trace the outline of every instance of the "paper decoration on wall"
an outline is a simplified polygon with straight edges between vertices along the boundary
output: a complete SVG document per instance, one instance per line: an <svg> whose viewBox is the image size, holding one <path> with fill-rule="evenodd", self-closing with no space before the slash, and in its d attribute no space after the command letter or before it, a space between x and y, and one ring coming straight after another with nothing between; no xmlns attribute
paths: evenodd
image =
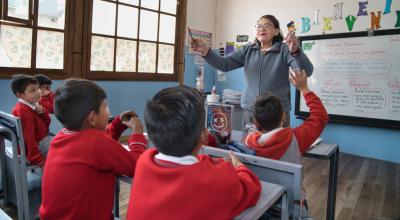
<svg viewBox="0 0 400 220"><path fill-rule="evenodd" d="M318 9L314 11L314 20L313 25L319 25L319 15L320 9Z"/></svg>
<svg viewBox="0 0 400 220"><path fill-rule="evenodd" d="M205 91L204 90L204 65L201 69L201 67L198 68L198 71L196 79L196 89L201 92Z"/></svg>
<svg viewBox="0 0 400 220"><path fill-rule="evenodd" d="M332 19L335 20L342 19L342 8L343 2L339 2L339 3L334 4L334 11Z"/></svg>
<svg viewBox="0 0 400 220"><path fill-rule="evenodd" d="M226 46L225 51L226 55L227 55L233 52L234 50L234 44L235 46L234 42L226 42Z"/></svg>
<svg viewBox="0 0 400 220"><path fill-rule="evenodd" d="M397 23L396 21L395 27L400 27L400 10L398 10L396 11L397 17Z"/></svg>
<svg viewBox="0 0 400 220"><path fill-rule="evenodd" d="M368 14L366 9L368 4L368 1L364 1L366 2L359 2L359 10L357 16L367 16Z"/></svg>
<svg viewBox="0 0 400 220"><path fill-rule="evenodd" d="M345 20L346 20L347 26L350 32L351 30L352 32L354 25L354 24L357 18L356 17L352 15L348 15Z"/></svg>
<svg viewBox="0 0 400 220"><path fill-rule="evenodd" d="M390 7L391 9L392 0L386 0L385 9L383 14L387 14L391 12L391 11Z"/></svg>
<svg viewBox="0 0 400 220"><path fill-rule="evenodd" d="M220 56L224 56L225 54L225 48L224 47L220 47L219 50L219 52Z"/></svg>
<svg viewBox="0 0 400 220"><path fill-rule="evenodd" d="M324 24L323 31L325 31L332 30L331 21L332 23L332 18L328 17L323 17Z"/></svg>
<svg viewBox="0 0 400 220"><path fill-rule="evenodd" d="M303 17L301 18L302 22L302 29L301 33L305 33L309 31L310 31L311 26L310 23L310 19L307 17Z"/></svg>
<svg viewBox="0 0 400 220"><path fill-rule="evenodd" d="M220 81L226 81L226 77L225 72L223 72L219 70L217 70L217 80Z"/></svg>
<svg viewBox="0 0 400 220"><path fill-rule="evenodd" d="M247 42L249 38L249 36L247 35L237 35L236 40L236 42Z"/></svg>
<svg viewBox="0 0 400 220"><path fill-rule="evenodd" d="M288 32L295 32L297 30L295 26L294 21L291 21L287 24Z"/></svg>
<svg viewBox="0 0 400 220"><path fill-rule="evenodd" d="M371 16L371 24L370 29L373 30L375 29L376 30L380 28L380 21L381 15L381 11L376 12L378 13L377 17L374 12L370 12Z"/></svg>

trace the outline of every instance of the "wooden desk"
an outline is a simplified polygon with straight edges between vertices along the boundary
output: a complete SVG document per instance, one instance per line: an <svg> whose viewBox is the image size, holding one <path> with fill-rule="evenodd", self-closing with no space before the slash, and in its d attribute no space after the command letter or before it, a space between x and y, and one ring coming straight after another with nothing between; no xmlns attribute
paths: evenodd
<svg viewBox="0 0 400 220"><path fill-rule="evenodd" d="M244 211L238 216L233 219L240 220L248 220L257 219L263 215L273 204L281 198L281 203L282 209L281 220L287 220L289 216L288 213L288 199L285 187L280 185L270 183L261 181L262 190L259 201L257 202L255 206L249 208ZM123 181L130 184L132 183L132 178L125 176L119 176L117 182L117 186L115 194L114 202L114 216L119 218L119 181Z"/></svg>
<svg viewBox="0 0 400 220"><path fill-rule="evenodd" d="M315 146L307 151L304 156L312 158L320 159L325 160L330 160L329 182L328 187L328 192L327 209L326 220L335 220L335 209L336 199L337 183L338 173L339 151L339 147L335 144L320 143ZM232 140L243 142L243 135L241 131L234 130L232 133Z"/></svg>

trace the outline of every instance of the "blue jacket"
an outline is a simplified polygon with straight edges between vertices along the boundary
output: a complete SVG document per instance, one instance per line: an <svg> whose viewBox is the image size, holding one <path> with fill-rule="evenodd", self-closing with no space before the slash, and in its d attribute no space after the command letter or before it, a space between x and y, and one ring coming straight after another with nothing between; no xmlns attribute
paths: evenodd
<svg viewBox="0 0 400 220"><path fill-rule="evenodd" d="M209 64L215 68L225 72L244 67L245 88L241 100L241 106L243 109L250 110L252 109L252 105L256 97L270 91L279 97L283 106L283 110L287 112L291 111L290 98L290 83L288 79L288 69L290 65L294 69L305 69L309 77L312 73L314 67L305 54L300 49L296 56L294 56L290 53L287 44L280 42L276 42L263 56L261 53L261 48L259 43L252 43L244 46L230 54L223 57L214 52L210 49L208 53L204 58Z"/></svg>

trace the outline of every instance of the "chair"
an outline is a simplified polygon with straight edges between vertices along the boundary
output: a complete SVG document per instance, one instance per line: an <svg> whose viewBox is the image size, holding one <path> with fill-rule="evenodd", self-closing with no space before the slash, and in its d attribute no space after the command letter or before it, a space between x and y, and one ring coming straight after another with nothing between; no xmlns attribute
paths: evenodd
<svg viewBox="0 0 400 220"><path fill-rule="evenodd" d="M41 175L33 171L39 166L33 165L29 165L25 153L25 149L22 126L19 118L4 112L0 111L0 152L2 176L3 180L4 198L5 203L10 202L17 206L18 212L18 220L30 220L29 192L35 193L35 189L41 189Z"/></svg>
<svg viewBox="0 0 400 220"><path fill-rule="evenodd" d="M302 187L303 169L302 165L295 164L277 160L274 160L262 157L239 153L235 153L243 163L253 171L259 178L262 181L281 185L286 187L289 202L288 209L290 216L296 216L300 215L300 210L295 210L294 202L301 200L302 191ZM208 155L212 157L229 157L229 151L212 147L204 146L198 153Z"/></svg>

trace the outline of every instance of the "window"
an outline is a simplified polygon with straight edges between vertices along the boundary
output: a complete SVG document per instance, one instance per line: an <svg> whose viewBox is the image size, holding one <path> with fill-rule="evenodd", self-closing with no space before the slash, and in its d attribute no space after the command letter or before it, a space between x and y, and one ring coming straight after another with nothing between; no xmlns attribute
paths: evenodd
<svg viewBox="0 0 400 220"><path fill-rule="evenodd" d="M10 0L1 2L1 11L2 19L0 22L0 75L9 75L17 73L25 73L30 74L43 73L55 78L64 78L68 76L69 69L67 67L68 57L67 53L68 41L67 23L65 21L66 15L68 15L68 1L64 0Z"/></svg>
<svg viewBox="0 0 400 220"><path fill-rule="evenodd" d="M180 11L183 10L177 0L93 0L91 6L91 15L88 29L90 32L88 35L85 56L86 54L86 78L93 79L117 79L140 80L178 80L180 64L182 64L183 38L184 25L180 25Z"/></svg>
<svg viewBox="0 0 400 220"><path fill-rule="evenodd" d="M183 73L183 53L185 32L186 0L38 0L0 0L0 10L1 14L0 27L0 76L8 76L18 73L32 74L43 73L53 78L63 79L71 76L97 80L143 80L176 81L180 80Z"/></svg>

